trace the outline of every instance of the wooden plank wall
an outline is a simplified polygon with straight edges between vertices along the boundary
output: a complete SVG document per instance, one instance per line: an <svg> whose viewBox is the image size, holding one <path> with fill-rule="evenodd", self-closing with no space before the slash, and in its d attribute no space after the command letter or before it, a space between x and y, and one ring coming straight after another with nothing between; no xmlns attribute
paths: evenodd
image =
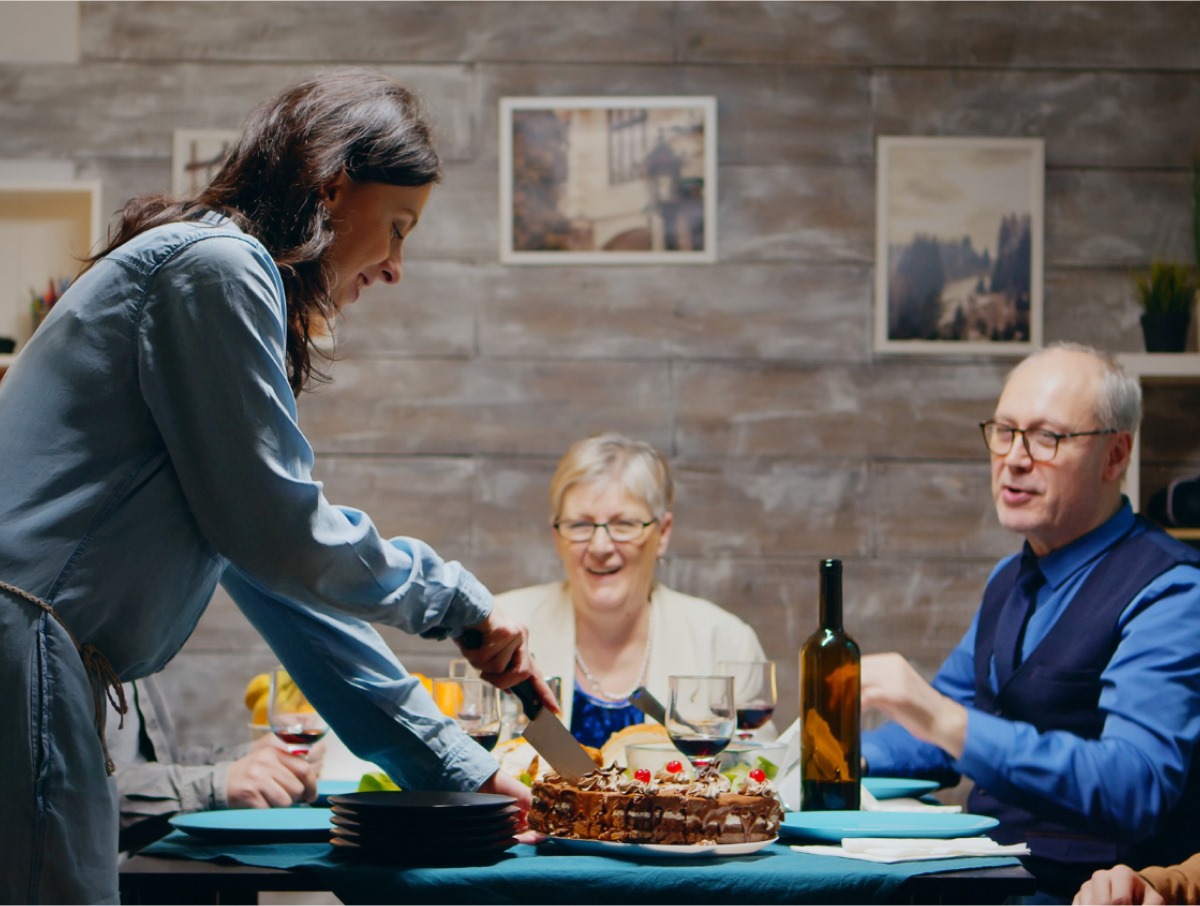
<svg viewBox="0 0 1200 906"><path fill-rule="evenodd" d="M419 91L435 117L448 171L408 249L403 285L373 289L352 310L334 383L301 402L330 498L366 508L386 533L420 535L500 590L559 576L546 524L545 490L556 459L573 439L606 428L647 439L668 452L678 476L677 532L661 575L676 588L713 599L749 619L781 667L781 720L796 716L796 650L816 623L816 561L831 555L846 560L847 624L866 650L899 649L930 673L966 628L991 565L1018 542L995 524L977 421L989 414L1011 359L886 357L872 353L875 141L879 135L1045 137L1045 335L1131 352L1142 348L1128 270L1159 256L1191 260L1188 162L1200 149L1200 6L1195 3L621 2L81 2L79 64L0 64L0 158L69 159L82 177L104 180L106 213L131 195L168 187L172 129L235 126L261 97L325 65L364 64L392 73ZM716 95L719 107L719 263L695 266L501 266L498 259L498 100L507 95ZM219 597L169 674L189 741L227 735L230 703L270 655L229 601ZM1156 427L1147 430L1147 472L1159 479L1200 464L1196 399L1168 387L1149 397ZM450 650L391 633L387 637L413 668L439 672Z"/></svg>

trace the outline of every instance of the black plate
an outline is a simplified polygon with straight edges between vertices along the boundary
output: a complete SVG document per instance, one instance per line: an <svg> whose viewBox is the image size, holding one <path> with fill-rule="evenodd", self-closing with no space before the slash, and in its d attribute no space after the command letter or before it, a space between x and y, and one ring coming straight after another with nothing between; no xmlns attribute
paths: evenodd
<svg viewBox="0 0 1200 906"><path fill-rule="evenodd" d="M516 806L484 814L473 812L413 812L407 811L358 813L340 806L333 806L331 819L337 824L348 827L360 827L395 833L415 834L468 832L510 824L518 819L520 812Z"/></svg>
<svg viewBox="0 0 1200 906"><path fill-rule="evenodd" d="M329 803L360 814L367 814L373 812L455 812L459 811L486 812L505 808L516 804L515 798L501 795L465 792L433 791L369 791L330 796Z"/></svg>
<svg viewBox="0 0 1200 906"><path fill-rule="evenodd" d="M396 838L410 838L417 839L429 837L440 839L483 834L503 829L515 829L519 822L519 814L514 810L513 814L503 813L493 818L449 823L361 821L355 816L348 816L337 813L332 814L330 821L335 825L359 832L376 834Z"/></svg>
<svg viewBox="0 0 1200 906"><path fill-rule="evenodd" d="M335 826L330 832L332 837L355 843L365 848L380 849L389 851L397 849L413 849L423 851L443 852L461 849L489 849L503 844L502 848L506 848L515 842L514 829L504 828L484 833L452 838L393 838Z"/></svg>

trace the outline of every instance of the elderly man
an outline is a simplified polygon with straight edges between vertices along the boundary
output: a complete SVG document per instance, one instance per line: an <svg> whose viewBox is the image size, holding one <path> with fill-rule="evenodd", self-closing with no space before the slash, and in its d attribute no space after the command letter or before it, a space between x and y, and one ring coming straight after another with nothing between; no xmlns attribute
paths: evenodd
<svg viewBox="0 0 1200 906"><path fill-rule="evenodd" d="M1109 356L1085 347L1063 344L1035 352L1011 371L992 417L981 426L991 457L991 489L1000 524L1025 537L1023 552L1000 561L988 581L980 609L962 640L930 685L897 653L867 656L862 667L863 707L881 709L892 722L864 736L863 754L869 774L947 777L963 774L975 782L967 808L1000 819L992 836L1004 842L1026 841L1031 851L1027 864L1047 899L1070 897L1094 870L1122 861L1137 867L1175 862L1200 849L1200 771L1190 771L1200 730L1200 554L1134 514L1120 491L1141 409L1140 386Z"/></svg>

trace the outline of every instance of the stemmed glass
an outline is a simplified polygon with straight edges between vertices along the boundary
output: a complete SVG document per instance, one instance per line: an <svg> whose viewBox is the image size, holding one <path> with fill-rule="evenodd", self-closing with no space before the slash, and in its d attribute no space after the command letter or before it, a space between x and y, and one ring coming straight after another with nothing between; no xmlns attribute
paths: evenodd
<svg viewBox="0 0 1200 906"><path fill-rule="evenodd" d="M667 712L667 731L676 748L687 757L695 769L711 765L730 743L735 726L734 678L729 675L702 675L698 676L669 676L670 697Z"/></svg>
<svg viewBox="0 0 1200 906"><path fill-rule="evenodd" d="M434 678L432 686L433 699L443 713L455 720L461 729L487 750L491 751L498 742L501 726L499 711L498 689L481 679L461 677Z"/></svg>
<svg viewBox="0 0 1200 906"><path fill-rule="evenodd" d="M268 704L267 709L268 722L272 730L284 743L291 754L305 756L309 751L328 731L328 725L283 667L275 667L269 674Z"/></svg>
<svg viewBox="0 0 1200 906"><path fill-rule="evenodd" d="M772 661L723 661L718 663L718 672L734 676L734 692L737 706L736 710L738 738L742 740L752 739L754 731L765 725L772 718L777 701L776 664Z"/></svg>

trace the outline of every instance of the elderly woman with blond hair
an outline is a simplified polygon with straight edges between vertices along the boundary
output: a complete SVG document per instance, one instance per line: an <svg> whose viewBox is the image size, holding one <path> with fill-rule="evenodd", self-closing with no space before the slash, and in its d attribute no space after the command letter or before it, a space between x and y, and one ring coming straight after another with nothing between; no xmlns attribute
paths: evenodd
<svg viewBox="0 0 1200 906"><path fill-rule="evenodd" d="M531 651L542 673L562 678L562 712L577 740L597 748L614 732L645 719L628 698L641 685L666 703L669 675L714 674L718 661L761 661L766 657L752 627L709 601L676 592L655 579L656 563L666 554L673 527L673 481L667 461L653 446L610 432L576 442L560 460L550 486L550 529L566 579L511 591L496 597L505 611L529 626Z"/></svg>

